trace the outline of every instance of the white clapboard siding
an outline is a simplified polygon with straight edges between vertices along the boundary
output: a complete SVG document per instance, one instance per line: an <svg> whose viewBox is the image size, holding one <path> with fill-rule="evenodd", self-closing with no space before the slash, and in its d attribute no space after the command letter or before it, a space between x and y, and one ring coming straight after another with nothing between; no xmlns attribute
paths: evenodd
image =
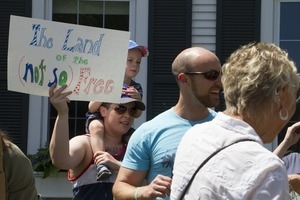
<svg viewBox="0 0 300 200"><path fill-rule="evenodd" d="M215 52L216 34L216 0L193 0L192 15L192 46L200 46L208 49L214 52Z"/></svg>

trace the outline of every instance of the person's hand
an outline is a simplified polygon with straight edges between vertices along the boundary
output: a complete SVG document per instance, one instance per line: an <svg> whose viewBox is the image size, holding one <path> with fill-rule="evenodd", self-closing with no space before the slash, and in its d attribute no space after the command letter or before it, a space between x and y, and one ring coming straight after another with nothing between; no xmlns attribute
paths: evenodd
<svg viewBox="0 0 300 200"><path fill-rule="evenodd" d="M140 199L155 199L158 197L165 198L165 197L170 195L171 184L172 180L170 177L161 175L157 175L155 179L148 185L141 188L139 194Z"/></svg>
<svg viewBox="0 0 300 200"><path fill-rule="evenodd" d="M128 90L122 90L123 93L131 97L132 98L136 99L140 101L141 101L141 97L140 93L136 90L137 89L132 86L130 86L126 89Z"/></svg>
<svg viewBox="0 0 300 200"><path fill-rule="evenodd" d="M120 161L116 160L112 155L107 152L103 151L98 151L94 154L93 158L94 156L94 163L97 165L101 164L105 164L109 166L110 169L114 171L118 171L120 167Z"/></svg>
<svg viewBox="0 0 300 200"><path fill-rule="evenodd" d="M290 191L294 191L298 193L299 195L300 193L300 175L298 174L292 174L288 175L288 176L290 187Z"/></svg>
<svg viewBox="0 0 300 200"><path fill-rule="evenodd" d="M67 103L71 102L70 101L67 96L71 94L72 92L73 91L66 92L62 92L66 89L67 85L65 85L60 88L56 90L55 91L56 85L57 84L54 84L50 87L49 92L49 96L51 104L53 105L56 110L57 110L58 114L67 113L68 113L68 107Z"/></svg>
<svg viewBox="0 0 300 200"><path fill-rule="evenodd" d="M293 126L288 127L285 137L284 136L283 142L284 142L290 146L291 146L297 143L300 138L300 122L298 122L292 125Z"/></svg>
<svg viewBox="0 0 300 200"><path fill-rule="evenodd" d="M293 145L297 143L300 138L300 122L298 122L292 125L293 126L288 127L284 138L283 140L273 152L276 155L280 158L282 158L286 153L289 148Z"/></svg>

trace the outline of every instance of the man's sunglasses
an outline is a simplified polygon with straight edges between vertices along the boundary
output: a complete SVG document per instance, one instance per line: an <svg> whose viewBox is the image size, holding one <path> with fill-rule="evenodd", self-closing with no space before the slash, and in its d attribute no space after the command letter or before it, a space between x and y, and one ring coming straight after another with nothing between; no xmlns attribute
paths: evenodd
<svg viewBox="0 0 300 200"><path fill-rule="evenodd" d="M220 75L220 71L214 70L209 70L211 71L203 72L187 72L184 74L191 75L202 75L206 78L204 79L211 80L216 80L219 76Z"/></svg>
<svg viewBox="0 0 300 200"><path fill-rule="evenodd" d="M129 116L136 117L137 112L137 108L133 107L135 108L129 108L125 106L121 105L117 105L119 106L114 107L114 111L118 114L121 115L125 113L127 111L129 111L127 112L131 115Z"/></svg>

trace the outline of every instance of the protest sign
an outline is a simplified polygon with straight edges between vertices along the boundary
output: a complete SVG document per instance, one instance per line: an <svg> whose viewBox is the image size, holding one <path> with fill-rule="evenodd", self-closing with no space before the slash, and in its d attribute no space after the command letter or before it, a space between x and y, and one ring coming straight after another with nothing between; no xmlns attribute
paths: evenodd
<svg viewBox="0 0 300 200"><path fill-rule="evenodd" d="M16 16L12 15L10 19L7 74L8 84L8 90L30 94L44 96L48 96L49 87L55 83L60 87L65 84L69 87L64 91L73 91L69 98L71 100L113 102L117 102L120 97L123 83L127 57L130 32L84 26L43 20Z"/></svg>

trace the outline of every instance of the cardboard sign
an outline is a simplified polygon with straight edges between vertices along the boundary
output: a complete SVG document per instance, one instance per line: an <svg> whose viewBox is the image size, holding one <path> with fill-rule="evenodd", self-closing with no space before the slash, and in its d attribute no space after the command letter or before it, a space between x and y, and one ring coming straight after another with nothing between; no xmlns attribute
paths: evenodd
<svg viewBox="0 0 300 200"><path fill-rule="evenodd" d="M69 24L37 19L15 16L11 16L10 21L8 56L8 90L37 95L44 96L48 96L49 89L55 82L59 88L65 84L69 87L64 91L73 91L68 99L73 100L111 102L116 102L120 99L126 65L128 50L128 45L130 34L129 32Z"/></svg>

